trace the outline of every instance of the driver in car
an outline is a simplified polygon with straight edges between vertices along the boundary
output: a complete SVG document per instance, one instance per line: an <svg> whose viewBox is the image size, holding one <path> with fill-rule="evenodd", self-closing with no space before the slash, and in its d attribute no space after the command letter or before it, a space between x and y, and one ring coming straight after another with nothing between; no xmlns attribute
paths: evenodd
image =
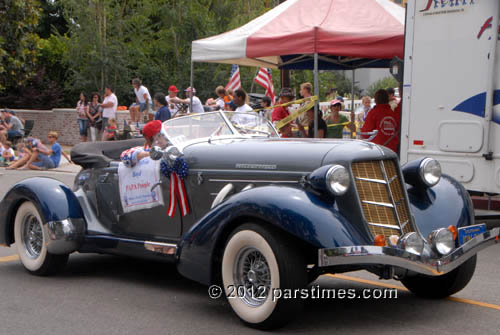
<svg viewBox="0 0 500 335"><path fill-rule="evenodd" d="M139 161L144 158L149 157L149 153L153 145L159 146L163 149L167 146L168 142L165 136L161 131L162 127L162 121L156 120L147 123L144 128L142 132L146 142L144 146L140 146L131 148L121 153L120 159L126 167L134 167L137 163Z"/></svg>

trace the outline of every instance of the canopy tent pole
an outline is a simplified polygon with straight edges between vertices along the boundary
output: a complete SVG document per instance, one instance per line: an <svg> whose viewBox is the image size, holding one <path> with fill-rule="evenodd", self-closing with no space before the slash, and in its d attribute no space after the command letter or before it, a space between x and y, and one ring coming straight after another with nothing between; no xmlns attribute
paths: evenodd
<svg viewBox="0 0 500 335"><path fill-rule="evenodd" d="M193 90L194 72L194 62L192 61L191 60L190 78L190 89L191 87L190 96L189 112L192 113L193 111L193 94L194 94Z"/></svg>
<svg viewBox="0 0 500 335"><path fill-rule="evenodd" d="M319 88L318 67L318 53L314 53L314 93L318 98L315 102L314 109L314 137L317 138L318 136L318 117L319 99Z"/></svg>
<svg viewBox="0 0 500 335"><path fill-rule="evenodd" d="M352 80L351 99L351 112L350 117L351 115L351 120L350 120L354 125L355 119L355 114L354 103L355 99L354 95L355 87L355 69L353 69L352 72ZM356 130L352 131L351 129L351 138L355 138L356 134Z"/></svg>

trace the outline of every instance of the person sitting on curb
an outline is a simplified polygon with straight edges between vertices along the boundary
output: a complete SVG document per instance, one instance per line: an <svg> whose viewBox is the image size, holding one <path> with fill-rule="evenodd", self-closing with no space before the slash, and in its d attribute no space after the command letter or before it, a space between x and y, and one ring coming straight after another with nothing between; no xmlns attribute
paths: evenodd
<svg viewBox="0 0 500 335"><path fill-rule="evenodd" d="M120 155L120 159L123 164L127 167L133 167L142 159L149 157L149 153L153 144L157 144L163 149L166 147L168 142L161 132L162 124L160 120L156 120L147 123L144 127L142 131L143 135L145 139L145 145L136 147L126 150Z"/></svg>

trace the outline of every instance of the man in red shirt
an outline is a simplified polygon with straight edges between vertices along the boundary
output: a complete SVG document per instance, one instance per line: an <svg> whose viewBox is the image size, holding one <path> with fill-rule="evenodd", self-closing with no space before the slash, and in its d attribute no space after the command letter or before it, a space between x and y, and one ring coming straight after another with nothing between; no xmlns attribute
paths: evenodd
<svg viewBox="0 0 500 335"><path fill-rule="evenodd" d="M375 93L375 100L376 106L370 111L362 128L362 133L372 132L372 131L377 130L378 132L376 136L372 141L373 143L385 146L396 152L397 152L399 143L400 121L400 113L394 112L389 105L389 97L386 90L380 90ZM364 135L365 139L368 136Z"/></svg>
<svg viewBox="0 0 500 335"><path fill-rule="evenodd" d="M289 116L288 108L280 106L275 108L274 109L272 113L272 123L277 122ZM279 96L280 98L279 104L284 104L292 101L295 99L295 95L291 89L289 88L283 88L281 91Z"/></svg>

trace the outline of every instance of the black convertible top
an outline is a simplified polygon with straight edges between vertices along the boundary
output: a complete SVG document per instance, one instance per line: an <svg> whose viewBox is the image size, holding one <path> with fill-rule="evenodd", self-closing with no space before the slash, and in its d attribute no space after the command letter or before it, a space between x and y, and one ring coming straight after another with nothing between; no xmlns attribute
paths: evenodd
<svg viewBox="0 0 500 335"><path fill-rule="evenodd" d="M131 140L113 141L91 142L80 143L71 150L71 160L76 164L81 166L85 169L96 168L100 168L109 166L110 162L114 160L119 160L122 152L133 147L139 146L143 146L145 142L144 138L140 138Z"/></svg>

